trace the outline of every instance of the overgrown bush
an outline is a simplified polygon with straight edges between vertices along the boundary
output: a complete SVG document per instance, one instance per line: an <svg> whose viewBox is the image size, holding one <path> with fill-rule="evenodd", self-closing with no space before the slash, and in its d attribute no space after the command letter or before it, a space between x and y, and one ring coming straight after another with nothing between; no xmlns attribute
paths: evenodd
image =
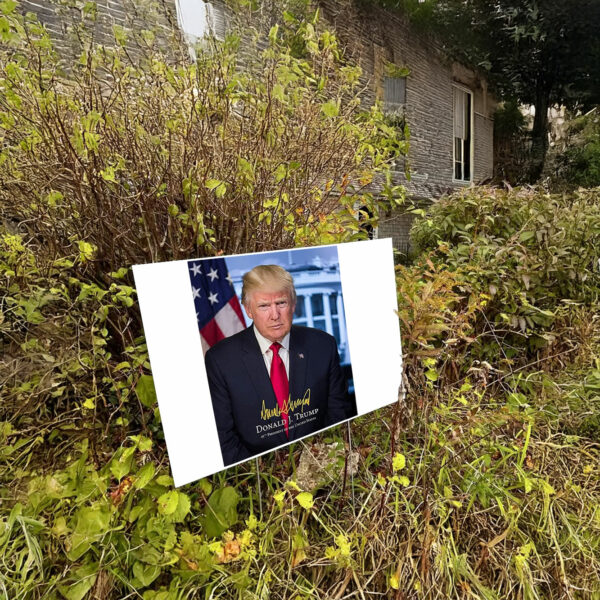
<svg viewBox="0 0 600 600"><path fill-rule="evenodd" d="M412 232L412 238L418 252L428 252L433 262L459 274L466 298L478 298L486 303L486 307L473 331L474 336L483 334L478 343L483 358L490 358L501 345L508 360L517 356L522 348L532 353L556 341L551 326L566 304L576 302L590 304L598 300L600 244L600 190L581 190L568 194L551 195L542 190L522 189L514 191L491 188L476 188L457 193L436 203L425 217L416 222Z"/></svg>
<svg viewBox="0 0 600 600"><path fill-rule="evenodd" d="M60 257L77 244L86 244L98 275L133 263L286 247L318 239L322 242L348 238L359 231L354 205L365 206L377 216L377 203L363 189L399 153L406 153L406 142L399 141L377 108L367 111L360 108L359 68L345 63L335 36L312 22L288 18L286 26L272 28L262 51L259 32L230 36L225 44L207 43L197 48L197 61L183 60L184 50L165 55L148 35L145 57L130 56L122 30L111 48L83 43L79 61L66 72L45 29L36 22L16 15L13 4L3 1L0 97L0 210L47 248L50 257ZM291 51L286 41L291 35L304 52Z"/></svg>
<svg viewBox="0 0 600 600"><path fill-rule="evenodd" d="M576 119L569 123L564 153L557 160L558 176L569 184L586 187L600 186L600 115L597 107L587 114Z"/></svg>
<svg viewBox="0 0 600 600"><path fill-rule="evenodd" d="M291 17L263 39L259 32L246 31L244 39L232 35L224 44L206 41L191 63L184 47L166 56L146 31L146 54L130 54L123 30L116 30L115 47L99 47L83 36L79 63L66 70L46 31L29 16L18 16L13 1L0 1L0 142L0 279L3 291L0 300L0 387L3 393L0 408L0 595L12 598L62 597L79 600L87 596L122 597L143 589L146 598L176 598L226 573L222 564L244 557L244 569L233 584L243 590L252 580L247 571L256 554L257 519L247 496L237 510L247 467L235 470L235 486L225 485L231 473L180 492L172 489L153 385L129 268L131 263L277 248L365 237L355 206L365 207L361 223L375 223L381 201L364 190L378 176L384 181L388 162L407 149L376 107L365 111L360 105L357 68L346 62L334 36L315 21ZM250 521L244 533L219 542L222 533L239 522L238 513ZM389 190L387 203L398 201L400 190Z"/></svg>

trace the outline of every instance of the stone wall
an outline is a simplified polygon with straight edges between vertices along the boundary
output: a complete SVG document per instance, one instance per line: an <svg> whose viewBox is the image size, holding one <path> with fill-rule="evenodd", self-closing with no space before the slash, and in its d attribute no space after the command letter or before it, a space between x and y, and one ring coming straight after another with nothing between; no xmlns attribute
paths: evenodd
<svg viewBox="0 0 600 600"><path fill-rule="evenodd" d="M352 0L320 0L324 20L332 24L343 44L362 67L367 88L367 103L382 98L384 69L386 61L410 70L407 78L405 116L410 129L411 145L408 159L411 172L411 181L406 181L401 170L397 174L398 180L404 183L411 196L432 199L466 184L453 181L453 99L452 86L456 83L468 88L473 94L474 112L474 184L491 177L493 169L493 112L496 104L488 93L486 84L471 71L446 59L433 40L417 33L402 15L384 10L372 5L364 8Z"/></svg>
<svg viewBox="0 0 600 600"><path fill-rule="evenodd" d="M127 49L135 54L144 52L144 39L138 35L145 30L151 30L157 34L157 43L167 51L177 46L173 41L173 36L179 36L175 4L174 0L95 0L95 10L92 9L92 3L75 0L20 0L19 9L24 13L30 12L35 14L52 36L56 50L66 63L78 59L82 38L78 26L85 25L85 37L97 44L115 45L114 27L120 28L128 33Z"/></svg>
<svg viewBox="0 0 600 600"><path fill-rule="evenodd" d="M323 18L334 27L338 36L352 57L361 65L366 89L366 103L370 103L383 97L383 81L386 63L408 68L404 114L410 130L410 148L408 159L411 178L407 181L402 164L395 174L395 183L402 183L410 196L426 203L470 183L458 182L453 179L453 84L459 84L473 93L473 183L477 184L490 178L493 173L493 113L495 109L494 99L488 94L486 83L470 70L447 59L433 40L416 32L403 16L370 5L366 9L354 0L320 0ZM394 246L404 254L409 248L409 231L414 216L400 211L383 216L377 232L378 237L392 237Z"/></svg>

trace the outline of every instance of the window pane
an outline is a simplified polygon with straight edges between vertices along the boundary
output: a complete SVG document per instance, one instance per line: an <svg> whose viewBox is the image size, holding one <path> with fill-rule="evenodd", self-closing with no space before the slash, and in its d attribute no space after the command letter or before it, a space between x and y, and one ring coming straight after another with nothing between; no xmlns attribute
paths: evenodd
<svg viewBox="0 0 600 600"><path fill-rule="evenodd" d="M329 297L330 311L332 315L337 315L337 298L338 294L335 292L329 295Z"/></svg>
<svg viewBox="0 0 600 600"><path fill-rule="evenodd" d="M463 141L459 138L455 138L455 163L454 178L458 180L463 180L462 156L463 158Z"/></svg>
<svg viewBox="0 0 600 600"><path fill-rule="evenodd" d="M304 297L302 296L297 296L297 300L296 305L295 312L294 314L296 318L304 318L305 316L305 312Z"/></svg>
<svg viewBox="0 0 600 600"><path fill-rule="evenodd" d="M323 331L327 331L326 327L326 323L324 318L313 319L313 325L314 327Z"/></svg>
<svg viewBox="0 0 600 600"><path fill-rule="evenodd" d="M311 296L311 304L313 316L323 315L324 313L323 298L321 294L316 294Z"/></svg>
<svg viewBox="0 0 600 600"><path fill-rule="evenodd" d="M339 346L341 340L340 335L339 322L338 318L333 318L332 320L333 334L335 338L338 345Z"/></svg>
<svg viewBox="0 0 600 600"><path fill-rule="evenodd" d="M461 180L462 178L462 166L460 162L455 162L454 174L454 178L457 180Z"/></svg>
<svg viewBox="0 0 600 600"><path fill-rule="evenodd" d="M406 101L406 77L384 77L383 88L384 110L394 110L402 107Z"/></svg>
<svg viewBox="0 0 600 600"><path fill-rule="evenodd" d="M459 138L455 138L455 161L458 162L462 162L462 155L463 143L461 139Z"/></svg>
<svg viewBox="0 0 600 600"><path fill-rule="evenodd" d="M470 172L470 138L464 141L463 157L464 156L463 176L463 180L467 181L471 179Z"/></svg>

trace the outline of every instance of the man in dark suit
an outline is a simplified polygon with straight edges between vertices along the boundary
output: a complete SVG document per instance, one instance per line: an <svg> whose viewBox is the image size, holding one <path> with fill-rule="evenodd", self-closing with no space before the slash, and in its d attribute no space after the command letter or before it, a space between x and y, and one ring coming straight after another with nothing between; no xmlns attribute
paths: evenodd
<svg viewBox="0 0 600 600"><path fill-rule="evenodd" d="M276 265L261 265L246 273L243 279L242 302L253 324L243 331L223 340L208 350L205 357L207 374L224 464L229 465L312 433L356 415L355 410L347 397L346 382L341 369L335 338L321 330L291 325L297 301L292 276L284 269Z"/></svg>

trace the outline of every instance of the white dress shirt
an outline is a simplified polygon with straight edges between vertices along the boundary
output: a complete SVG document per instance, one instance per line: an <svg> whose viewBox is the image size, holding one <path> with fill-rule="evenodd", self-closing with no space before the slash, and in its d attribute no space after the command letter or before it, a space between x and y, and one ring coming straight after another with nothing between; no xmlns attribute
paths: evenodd
<svg viewBox="0 0 600 600"><path fill-rule="evenodd" d="M253 325L253 330L260 347L267 371L270 378L271 362L272 364L273 353L270 347L273 342L270 341L260 334L255 325ZM282 347L279 349L278 353L283 361L289 381L289 350L290 332L279 342Z"/></svg>

